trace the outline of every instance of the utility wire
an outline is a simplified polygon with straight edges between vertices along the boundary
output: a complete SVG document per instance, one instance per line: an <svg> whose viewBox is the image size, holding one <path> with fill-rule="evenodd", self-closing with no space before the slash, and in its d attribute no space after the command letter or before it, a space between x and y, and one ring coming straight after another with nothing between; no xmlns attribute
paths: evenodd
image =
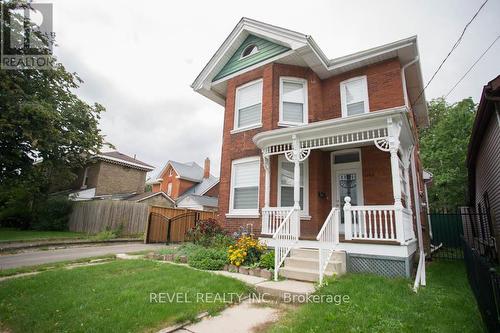
<svg viewBox="0 0 500 333"><path fill-rule="evenodd" d="M475 66L484 56L493 46L500 38L500 36L499 34L496 38L489 46L473 64L469 68L465 73L457 82L446 95L445 98L446 99L453 91L459 84L469 73Z"/></svg>
<svg viewBox="0 0 500 333"><path fill-rule="evenodd" d="M489 0L486 0L479 8L470 20L465 26L462 32L457 40L449 52L443 60L430 79L425 86L421 91L415 100L410 104L414 105L420 98L426 89L433 80L444 64L450 56L452 53L458 46L462 40L463 37L466 31L469 26L475 19L479 13Z"/></svg>

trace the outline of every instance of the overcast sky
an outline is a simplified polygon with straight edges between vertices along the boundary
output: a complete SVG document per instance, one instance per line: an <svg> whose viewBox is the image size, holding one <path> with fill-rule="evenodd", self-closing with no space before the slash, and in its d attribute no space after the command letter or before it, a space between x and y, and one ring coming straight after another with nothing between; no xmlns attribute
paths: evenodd
<svg viewBox="0 0 500 333"><path fill-rule="evenodd" d="M329 58L334 58L414 35L418 37L424 80L428 81L483 0L431 1L255 1L248 2L230 1L151 1L55 0L54 5L54 28L58 45L55 49L56 57L71 71L77 72L85 82L77 93L88 102L100 102L107 110L101 120L101 128L107 139L119 150L157 167L156 173L169 159L180 161L196 161L201 165L207 155L212 161L212 169L217 176L219 171L223 118L223 108L193 91L190 84L237 23L244 16L311 35ZM467 69L500 33L500 0L490 0L468 29L462 42L426 91L427 100L445 95ZM500 42L497 43L449 97L450 103L471 96L477 103L484 84L500 73Z"/></svg>

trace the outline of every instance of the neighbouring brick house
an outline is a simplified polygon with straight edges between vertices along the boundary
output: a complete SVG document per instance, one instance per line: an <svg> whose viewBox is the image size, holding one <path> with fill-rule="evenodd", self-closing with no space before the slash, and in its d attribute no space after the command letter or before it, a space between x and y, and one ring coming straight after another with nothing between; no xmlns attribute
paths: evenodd
<svg viewBox="0 0 500 333"><path fill-rule="evenodd" d="M500 244L500 76L497 77L484 86L474 123L468 149L467 164L469 176L469 193L470 205L480 216L484 214L488 217L484 219L476 219L472 233L474 237L479 237L496 249L500 258L500 250L497 244Z"/></svg>
<svg viewBox="0 0 500 333"><path fill-rule="evenodd" d="M210 161L207 157L204 162L204 167L202 167L195 162L190 162L184 163L173 161L169 161L160 172L157 178L147 182L152 188L152 192L163 192L176 202L176 206L182 208L188 208L198 210L217 210L218 204L219 179L211 174L210 169Z"/></svg>
<svg viewBox="0 0 500 333"><path fill-rule="evenodd" d="M294 268L288 260L301 261L296 258L297 251L325 247L330 250L319 255L320 261L335 257L334 250L343 253L347 269L353 271L370 271L388 275L410 275L416 255L424 256L424 244L428 244L426 215L423 209L425 199L417 129L428 124L428 120L416 36L334 59L328 59L310 36L243 17L192 84L194 90L225 108L219 195L219 222L230 232L248 228L277 250L276 264L285 276L292 277L302 272L320 280L327 266L310 273L311 267ZM419 261L419 273L424 269L423 261Z"/></svg>
<svg viewBox="0 0 500 333"><path fill-rule="evenodd" d="M71 197L76 200L84 200L106 198L121 199L144 193L145 189L146 173L155 169L152 166L137 159L116 151L104 152L90 158L86 166L77 172L78 176L71 187L73 191Z"/></svg>

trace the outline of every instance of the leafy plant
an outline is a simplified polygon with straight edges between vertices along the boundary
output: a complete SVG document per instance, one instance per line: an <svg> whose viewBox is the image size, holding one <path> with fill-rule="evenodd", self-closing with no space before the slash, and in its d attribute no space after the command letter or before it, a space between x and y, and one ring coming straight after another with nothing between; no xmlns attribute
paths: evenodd
<svg viewBox="0 0 500 333"><path fill-rule="evenodd" d="M197 251L188 257L188 262L189 266L199 269L210 270L218 270L222 269L227 262L227 255L224 250L214 249L202 249Z"/></svg>
<svg viewBox="0 0 500 333"><path fill-rule="evenodd" d="M466 161L469 140L475 115L474 112L476 107L472 99L468 98L450 106L443 98L432 100L428 105L430 122L429 127L420 131L420 152L424 168L433 174L433 181L428 194L431 207L441 209L453 209L466 203L467 176Z"/></svg>
<svg viewBox="0 0 500 333"><path fill-rule="evenodd" d="M260 243L257 239L252 236L242 235L237 241L235 245L230 245L228 251L228 255L230 263L236 266L245 265L250 265L259 261L261 254L266 250L266 246Z"/></svg>
<svg viewBox="0 0 500 333"><path fill-rule="evenodd" d="M215 219L209 219L207 220L203 220L198 222L195 227L187 231L187 238L193 242L193 243L201 245L205 247L217 246L222 246L222 244L228 243L228 239L224 239L221 237L227 235L223 228L219 225Z"/></svg>
<svg viewBox="0 0 500 333"><path fill-rule="evenodd" d="M93 240L97 240L101 241L113 239L117 238L117 236L115 232L111 230L105 230L103 231L102 231L92 237Z"/></svg>
<svg viewBox="0 0 500 333"><path fill-rule="evenodd" d="M260 258L259 265L259 267L267 269L274 269L275 261L275 255L274 250L273 250L263 254Z"/></svg>

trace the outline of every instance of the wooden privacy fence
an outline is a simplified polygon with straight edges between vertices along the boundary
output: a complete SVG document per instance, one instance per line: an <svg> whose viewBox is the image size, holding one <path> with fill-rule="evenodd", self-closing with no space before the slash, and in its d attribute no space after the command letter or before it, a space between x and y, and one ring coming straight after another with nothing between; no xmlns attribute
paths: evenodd
<svg viewBox="0 0 500 333"><path fill-rule="evenodd" d="M69 221L69 231L82 232L93 234L106 230L115 230L122 229L123 235L135 235L144 233L148 218L149 208L148 204L123 201L101 200L103 201L97 201L75 202L73 208Z"/></svg>
<svg viewBox="0 0 500 333"><path fill-rule="evenodd" d="M193 211L195 210L168 208L155 206L151 207L148 221L145 241L148 243L158 243L181 242L186 241L186 232L195 226L197 221L203 220L216 217L217 212Z"/></svg>

